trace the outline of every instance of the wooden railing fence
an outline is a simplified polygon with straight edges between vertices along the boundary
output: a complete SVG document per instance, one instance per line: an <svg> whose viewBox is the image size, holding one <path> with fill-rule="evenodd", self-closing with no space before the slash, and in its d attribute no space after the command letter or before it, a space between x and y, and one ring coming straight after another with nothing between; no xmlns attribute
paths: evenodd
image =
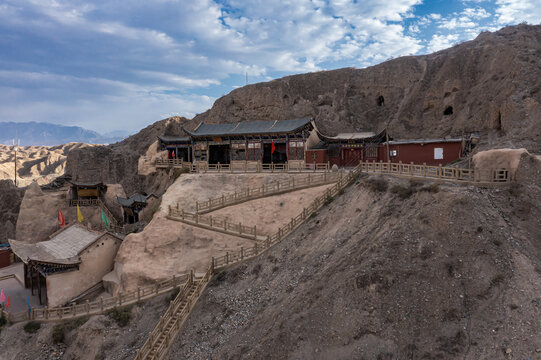
<svg viewBox="0 0 541 360"><path fill-rule="evenodd" d="M135 360L150 359L160 359L164 358L188 317L200 296L211 279L213 274L212 267L209 267L204 276L200 279L195 279L191 271L189 279L172 302L164 315L160 317L160 320L143 345L137 352Z"/></svg>
<svg viewBox="0 0 541 360"><path fill-rule="evenodd" d="M169 215L166 217L171 220L183 222L195 226L219 232L254 240L264 240L264 236L257 233L257 226L248 226L241 223L233 223L224 218L210 215L199 215L201 214L187 212L181 209L169 206Z"/></svg>
<svg viewBox="0 0 541 360"><path fill-rule="evenodd" d="M103 299L102 297L98 300L69 306L49 308L50 307L40 308L32 308L26 311L19 312L15 312L2 311L5 317L9 322L13 323L32 320L47 321L55 321L75 318L88 315L99 314L116 307L133 304L156 296L170 291L188 280L190 276L189 274L184 274L179 276L174 276L169 279L157 282L148 286L140 287L133 291L121 293L114 297Z"/></svg>
<svg viewBox="0 0 541 360"><path fill-rule="evenodd" d="M266 237L264 241L256 242L253 247L245 248L241 247L239 251L227 252L224 256L212 258L211 264L204 277L200 282L193 293L188 290L190 286L187 284L175 299L156 327L150 334L143 346L137 353L135 360L152 359L163 359L180 330L200 295L216 271L261 254L279 242L324 205L330 201L357 177L360 171L359 166L341 178L322 195L316 198L311 204L284 226L278 229L276 234ZM170 210L175 215L187 213L180 209L171 206ZM189 214L195 218L202 217L198 214Z"/></svg>
<svg viewBox="0 0 541 360"><path fill-rule="evenodd" d="M306 163L302 162L270 163L252 162L248 161L240 162L233 162L229 164L209 164L205 162L199 162L193 163L189 162L185 162L181 159L156 159L155 164L156 168L177 168L186 169L194 173L204 173L208 172L227 173L252 173L269 172L273 173L290 172L329 172L331 167L329 163Z"/></svg>
<svg viewBox="0 0 541 360"><path fill-rule="evenodd" d="M233 193L225 194L219 197L205 201L196 201L196 213L202 214L210 212L221 208L251 200L302 189L312 187L333 183L337 181L343 176L343 172L330 173L310 174L303 178L293 178L289 180L280 182L276 182L258 187L248 188Z"/></svg>
<svg viewBox="0 0 541 360"><path fill-rule="evenodd" d="M404 177L412 177L428 179L434 179L459 183L490 184L496 184L507 183L512 181L511 175L509 169L471 169L455 167L433 166L424 165L383 162L360 162L361 172L386 174Z"/></svg>

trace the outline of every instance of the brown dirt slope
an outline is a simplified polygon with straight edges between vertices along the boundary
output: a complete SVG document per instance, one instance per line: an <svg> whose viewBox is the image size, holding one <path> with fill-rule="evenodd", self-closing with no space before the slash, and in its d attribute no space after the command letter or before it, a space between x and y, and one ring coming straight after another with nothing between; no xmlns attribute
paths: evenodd
<svg viewBox="0 0 541 360"><path fill-rule="evenodd" d="M34 334L26 333L23 329L25 322L3 327L0 332L0 347L2 351L1 360L27 360L31 359L42 360L121 360L134 359L137 350L141 347L159 319L160 315L166 311L171 296L170 292L136 305L131 306L131 320L127 326L121 328L109 315L97 315L85 318L61 322L42 323L40 329ZM63 329L65 336L63 342L55 343L52 337L56 327Z"/></svg>
<svg viewBox="0 0 541 360"><path fill-rule="evenodd" d="M513 187L492 189L446 185L435 186L411 184L406 180L388 179L377 182L372 177L361 179L284 241L263 256L229 269L216 277L204 293L167 359L187 358L194 359L254 359L489 359L538 359L541 355L541 201L540 161L525 154L517 175L521 182Z"/></svg>
<svg viewBox="0 0 541 360"><path fill-rule="evenodd" d="M460 136L464 132L480 131L486 145L498 147L524 147L539 154L541 147L541 47L541 26L518 25L504 28L494 33L486 32L479 35L476 39L430 55L402 57L365 69L350 68L290 76L268 82L244 86L217 100L210 110L195 117L194 122L227 122L264 119L287 119L314 116L319 127L330 133L359 130L380 131L387 125L392 135L398 138L410 138ZM444 110L451 105L453 109L453 115L444 115ZM377 97L384 96L384 106L378 106Z"/></svg>

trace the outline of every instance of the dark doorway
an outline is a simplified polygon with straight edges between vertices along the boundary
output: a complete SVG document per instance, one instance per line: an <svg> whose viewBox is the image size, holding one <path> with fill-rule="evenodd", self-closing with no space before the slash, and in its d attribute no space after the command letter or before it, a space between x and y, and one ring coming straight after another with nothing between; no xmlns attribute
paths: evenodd
<svg viewBox="0 0 541 360"><path fill-rule="evenodd" d="M381 94L377 99L377 105L379 106L383 106L384 104L384 98Z"/></svg>
<svg viewBox="0 0 541 360"><path fill-rule="evenodd" d="M271 155L272 147L272 143L265 143L263 149L263 163L283 163L287 162L287 158L286 145L285 143L274 143L275 147L275 151Z"/></svg>
<svg viewBox="0 0 541 360"><path fill-rule="evenodd" d="M231 145L228 144L224 145L209 145L209 164L218 164L216 163L225 164L229 164L230 162L230 146Z"/></svg>
<svg viewBox="0 0 541 360"><path fill-rule="evenodd" d="M182 159L183 161L188 162L189 160L189 149L187 148L168 148L168 158L171 159Z"/></svg>

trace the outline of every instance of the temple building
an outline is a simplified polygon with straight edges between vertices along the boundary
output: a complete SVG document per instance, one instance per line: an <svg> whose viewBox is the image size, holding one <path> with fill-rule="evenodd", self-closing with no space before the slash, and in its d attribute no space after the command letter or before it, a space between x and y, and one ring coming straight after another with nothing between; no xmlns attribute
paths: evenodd
<svg viewBox="0 0 541 360"><path fill-rule="evenodd" d="M117 197L117 200L123 210L123 217L124 223L129 224L136 223L140 221L140 214L147 206L150 200L157 199L157 197L153 194L147 195L139 194L135 194L128 198Z"/></svg>
<svg viewBox="0 0 541 360"><path fill-rule="evenodd" d="M159 137L161 149L168 151L168 158L182 159L189 162L200 162L212 164L226 164L249 161L267 163L281 163L299 161L304 161L305 142L313 128L311 118L303 119L242 122L227 124L210 124L202 123L193 131L184 130L190 137L179 137L163 136Z"/></svg>
<svg viewBox="0 0 541 360"><path fill-rule="evenodd" d="M33 296L36 288L40 303L51 307L63 305L73 300L101 283L103 276L112 271L114 260L122 239L111 233L90 230L79 224L73 224L62 229L52 235L49 240L33 244L13 240L9 240L13 253L24 262L24 281L25 287L30 288Z"/></svg>
<svg viewBox="0 0 541 360"><path fill-rule="evenodd" d="M305 118L293 120L259 121L213 124L200 123L193 131L183 130L188 136L181 137L165 136L159 137L161 150L167 150L168 159L181 159L187 163L231 164L237 162L256 162L264 164L273 164L288 163L292 165L327 164L331 166L346 167L355 167L361 162L397 162L433 165L446 165L459 159L475 145L474 141L477 137L473 133L470 137L439 139L417 139L395 140L388 134L386 129L380 132L362 132L340 133L334 136L324 135L317 127L312 119Z"/></svg>
<svg viewBox="0 0 541 360"><path fill-rule="evenodd" d="M69 190L68 197L70 206L75 206L78 204L82 206L87 205L96 205L96 200L103 198L107 190L107 186L101 182L91 183L84 183L71 181L71 186Z"/></svg>

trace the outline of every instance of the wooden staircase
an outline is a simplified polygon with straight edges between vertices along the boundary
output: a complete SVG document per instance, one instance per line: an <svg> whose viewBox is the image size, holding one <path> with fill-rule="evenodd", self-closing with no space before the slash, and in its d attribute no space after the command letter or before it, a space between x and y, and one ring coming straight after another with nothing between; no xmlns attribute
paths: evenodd
<svg viewBox="0 0 541 360"><path fill-rule="evenodd" d="M211 267L202 278L195 277L191 271L190 278L170 305L167 311L161 318L154 330L150 333L148 339L137 353L135 359L138 360L152 360L163 359L174 341L199 297L210 280L213 272Z"/></svg>

